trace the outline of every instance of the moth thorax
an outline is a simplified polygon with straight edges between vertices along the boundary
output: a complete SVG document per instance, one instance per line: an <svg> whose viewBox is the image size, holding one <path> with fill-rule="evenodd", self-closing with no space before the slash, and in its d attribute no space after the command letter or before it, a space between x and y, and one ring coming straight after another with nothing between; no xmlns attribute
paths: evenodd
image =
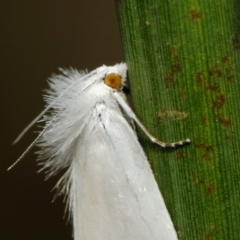
<svg viewBox="0 0 240 240"><path fill-rule="evenodd" d="M114 89L118 89L120 88L122 84L122 80L120 76L114 73L110 73L106 75L104 79L104 83L110 87Z"/></svg>

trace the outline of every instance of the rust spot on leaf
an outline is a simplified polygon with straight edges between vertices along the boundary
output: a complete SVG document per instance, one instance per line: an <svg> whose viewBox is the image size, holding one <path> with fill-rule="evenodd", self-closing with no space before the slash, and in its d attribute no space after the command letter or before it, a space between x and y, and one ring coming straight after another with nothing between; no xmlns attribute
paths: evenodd
<svg viewBox="0 0 240 240"><path fill-rule="evenodd" d="M205 117L203 117L201 121L203 125L207 125L207 118Z"/></svg>
<svg viewBox="0 0 240 240"><path fill-rule="evenodd" d="M176 52L176 47L174 46L173 45L170 49L170 54L172 58L173 61L175 62L179 62L179 57L177 53Z"/></svg>
<svg viewBox="0 0 240 240"><path fill-rule="evenodd" d="M180 72L180 64L178 63L174 63L172 66L172 73L176 73Z"/></svg>
<svg viewBox="0 0 240 240"><path fill-rule="evenodd" d="M232 68L233 67L229 66L225 68L226 76L226 81L231 83L234 82L234 77L232 73Z"/></svg>
<svg viewBox="0 0 240 240"><path fill-rule="evenodd" d="M234 78L231 74L230 76L227 76L226 79L227 81L232 83L233 81L234 83Z"/></svg>
<svg viewBox="0 0 240 240"><path fill-rule="evenodd" d="M206 144L201 142L197 142L195 145L196 148L201 150L201 158L206 161L208 161L208 162L213 160L213 146L209 145Z"/></svg>
<svg viewBox="0 0 240 240"><path fill-rule="evenodd" d="M226 135L226 140L228 141L232 139L232 135L231 134L227 134L229 135Z"/></svg>
<svg viewBox="0 0 240 240"><path fill-rule="evenodd" d="M228 61L228 56L224 55L226 56L222 56L222 62L225 63Z"/></svg>
<svg viewBox="0 0 240 240"><path fill-rule="evenodd" d="M196 148L205 149L205 144L203 143L196 143L195 146Z"/></svg>
<svg viewBox="0 0 240 240"><path fill-rule="evenodd" d="M203 153L201 156L202 160L203 158L204 160L209 162L213 160L213 157L209 155L211 154L206 153Z"/></svg>
<svg viewBox="0 0 240 240"><path fill-rule="evenodd" d="M209 71L209 76L212 77L212 76L221 77L222 76L222 72L218 69L214 69Z"/></svg>
<svg viewBox="0 0 240 240"><path fill-rule="evenodd" d="M206 235L205 239L207 240L211 240L212 238L211 234L209 233L207 234Z"/></svg>
<svg viewBox="0 0 240 240"><path fill-rule="evenodd" d="M190 10L189 13L191 19L195 22L198 20L200 20L202 17L202 15L199 11L195 10Z"/></svg>
<svg viewBox="0 0 240 240"><path fill-rule="evenodd" d="M206 151L213 151L213 147L211 145L207 145L203 143L197 143L195 144L196 148L198 148L202 149Z"/></svg>
<svg viewBox="0 0 240 240"><path fill-rule="evenodd" d="M206 84L206 89L212 91L219 91L220 89L220 87L218 83L213 83L212 85L210 84Z"/></svg>
<svg viewBox="0 0 240 240"><path fill-rule="evenodd" d="M212 194L212 193L216 188L215 184L210 184L207 188L207 190L206 195L209 196Z"/></svg>
<svg viewBox="0 0 240 240"><path fill-rule="evenodd" d="M160 119L162 121L166 119L176 120L180 120L185 119L189 116L188 115L186 112L183 112L175 110L164 110L158 113L159 120Z"/></svg>
<svg viewBox="0 0 240 240"><path fill-rule="evenodd" d="M176 48L178 47L174 46L171 46L170 49L170 56L172 64L171 65L171 69L170 71L164 79L165 79L166 88L167 87L169 87L169 84L175 81L176 81L176 77L177 73L179 73L181 70L180 62L179 61L179 57L176 52Z"/></svg>
<svg viewBox="0 0 240 240"><path fill-rule="evenodd" d="M221 114L217 114L216 116L219 121L224 127L229 128L231 125L231 120L227 118L224 118Z"/></svg>
<svg viewBox="0 0 240 240"><path fill-rule="evenodd" d="M226 73L230 73L232 71L232 67L230 66L229 66L225 68Z"/></svg>
<svg viewBox="0 0 240 240"><path fill-rule="evenodd" d="M165 78L164 77L166 87L168 88L170 83L171 83L175 80L174 79L172 74L167 75Z"/></svg>
<svg viewBox="0 0 240 240"><path fill-rule="evenodd" d="M184 159L184 155L183 152L176 152L174 156L175 158L179 160L183 160Z"/></svg>
<svg viewBox="0 0 240 240"><path fill-rule="evenodd" d="M185 93L182 91L180 91L179 94L179 96L181 99L185 97Z"/></svg>
<svg viewBox="0 0 240 240"><path fill-rule="evenodd" d="M206 151L213 151L213 147L210 145L206 145Z"/></svg>
<svg viewBox="0 0 240 240"><path fill-rule="evenodd" d="M213 107L218 108L220 108L224 105L225 101L225 96L222 94L220 94L216 96L216 100L214 101L213 102Z"/></svg>
<svg viewBox="0 0 240 240"><path fill-rule="evenodd" d="M204 184L204 180L199 178L198 176L193 176L194 180L197 184Z"/></svg>
<svg viewBox="0 0 240 240"><path fill-rule="evenodd" d="M199 84L203 84L204 83L203 79L202 72L198 72L197 75L197 83Z"/></svg>
<svg viewBox="0 0 240 240"><path fill-rule="evenodd" d="M235 34L232 39L233 48L236 50L240 49L240 42L238 34Z"/></svg>

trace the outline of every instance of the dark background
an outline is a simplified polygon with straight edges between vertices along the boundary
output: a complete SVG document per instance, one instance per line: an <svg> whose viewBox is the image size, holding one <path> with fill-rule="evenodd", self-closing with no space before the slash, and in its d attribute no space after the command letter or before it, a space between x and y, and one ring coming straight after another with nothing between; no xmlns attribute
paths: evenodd
<svg viewBox="0 0 240 240"><path fill-rule="evenodd" d="M36 127L31 129L17 145L12 147L11 143L30 121L41 112L44 106L42 98L43 89L47 88L46 80L53 72L58 73L58 67L66 68L71 66L75 68L92 70L103 64L111 65L124 60L122 52L114 1L110 0L71 0L67 1L57 0L46 1L42 0L29 1L25 0L12 0L0 2L0 37L0 49L1 73L0 81L1 99L1 122L0 187L0 240L50 240L72 239L72 224L66 224L66 219L63 219L64 209L63 198L59 198L52 204L54 193L52 189L57 181L58 177L44 182L44 173L37 173L38 167L36 163L36 157L34 153L38 148L33 148L21 162L8 172L7 169L21 154L36 137Z"/></svg>

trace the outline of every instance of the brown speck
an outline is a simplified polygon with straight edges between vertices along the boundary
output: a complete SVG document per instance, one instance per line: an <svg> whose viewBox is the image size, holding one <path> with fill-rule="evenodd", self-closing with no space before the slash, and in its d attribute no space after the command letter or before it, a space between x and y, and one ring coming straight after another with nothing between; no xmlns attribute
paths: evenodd
<svg viewBox="0 0 240 240"><path fill-rule="evenodd" d="M216 96L216 99L213 103L213 107L218 108L220 108L224 105L225 101L225 96L222 94L220 94Z"/></svg>
<svg viewBox="0 0 240 240"><path fill-rule="evenodd" d="M177 54L176 55L176 51L175 48L177 47L172 46L170 49L170 53L172 57L172 60L173 58L174 62L178 62L179 60L179 58Z"/></svg>
<svg viewBox="0 0 240 240"><path fill-rule="evenodd" d="M166 87L169 87L169 84L173 82L174 80L173 76L174 75L170 74L168 75L164 78L165 80Z"/></svg>
<svg viewBox="0 0 240 240"><path fill-rule="evenodd" d="M207 240L211 240L212 238L210 233L206 234L205 240L206 239Z"/></svg>
<svg viewBox="0 0 240 240"><path fill-rule="evenodd" d="M174 110L168 110L170 111L165 110L164 111L158 112L158 116L160 120L163 120L167 118L173 120L179 120L186 119L188 116L189 115L185 112L178 111Z"/></svg>
<svg viewBox="0 0 240 240"><path fill-rule="evenodd" d="M209 162L213 160L213 159L212 155L211 157L209 153L203 153L201 156L201 158Z"/></svg>
<svg viewBox="0 0 240 240"><path fill-rule="evenodd" d="M203 125L206 125L207 123L207 118L205 117L203 117L201 122L202 122Z"/></svg>
<svg viewBox="0 0 240 240"><path fill-rule="evenodd" d="M165 113L166 115L166 110L162 110L164 111L158 112L158 117L160 121L164 120L166 117Z"/></svg>
<svg viewBox="0 0 240 240"><path fill-rule="evenodd" d="M190 18L194 21L196 21L202 18L202 15L199 11L195 10L190 10L189 12Z"/></svg>
<svg viewBox="0 0 240 240"><path fill-rule="evenodd" d="M232 39L233 48L236 50L238 50L240 48L240 44L239 37L236 33Z"/></svg>
<svg viewBox="0 0 240 240"><path fill-rule="evenodd" d="M216 69L212 70L210 70L209 73L210 78L212 76L221 77L222 76L222 72L220 70Z"/></svg>
<svg viewBox="0 0 240 240"><path fill-rule="evenodd" d="M227 76L226 80L229 82L234 82L234 78L231 74L231 76Z"/></svg>
<svg viewBox="0 0 240 240"><path fill-rule="evenodd" d="M179 62L179 56L177 55L174 56L174 61L177 62Z"/></svg>
<svg viewBox="0 0 240 240"><path fill-rule="evenodd" d="M230 127L231 123L231 120L229 119L225 119L224 123L223 123L225 127L228 127L226 128Z"/></svg>
<svg viewBox="0 0 240 240"><path fill-rule="evenodd" d="M216 115L216 116L221 124L225 127L228 128L231 126L231 120L223 117L221 114L220 114Z"/></svg>
<svg viewBox="0 0 240 240"><path fill-rule="evenodd" d="M182 91L179 92L179 97L182 98L186 97L185 96L185 93Z"/></svg>
<svg viewBox="0 0 240 240"><path fill-rule="evenodd" d="M198 184L204 184L204 180L203 179L199 179L199 177L195 176L193 177L195 182Z"/></svg>
<svg viewBox="0 0 240 240"><path fill-rule="evenodd" d="M172 45L172 47L170 47L170 53L173 57L175 54L175 49Z"/></svg>
<svg viewBox="0 0 240 240"><path fill-rule="evenodd" d="M197 74L197 83L199 84L203 84L204 81L203 80L202 74L203 73L199 72Z"/></svg>
<svg viewBox="0 0 240 240"><path fill-rule="evenodd" d="M216 83L211 84L213 85L208 84L206 85L206 89L212 91L219 91L220 90L220 86Z"/></svg>
<svg viewBox="0 0 240 240"><path fill-rule="evenodd" d="M183 152L179 152L175 153L174 157L179 160L180 160L184 159L184 155Z"/></svg>
<svg viewBox="0 0 240 240"><path fill-rule="evenodd" d="M212 151L213 149L214 148L210 145L209 145L207 146L206 147L206 151Z"/></svg>
<svg viewBox="0 0 240 240"><path fill-rule="evenodd" d="M195 146L196 148L205 149L205 144L201 143L196 143Z"/></svg>
<svg viewBox="0 0 240 240"><path fill-rule="evenodd" d="M195 144L195 146L196 148L201 150L201 158L204 160L208 162L213 161L214 157L213 159L213 147L210 145L208 145L204 143L199 142Z"/></svg>
<svg viewBox="0 0 240 240"><path fill-rule="evenodd" d="M233 68L229 66L227 67L226 67L225 71L227 72L225 73L230 73L232 69Z"/></svg>
<svg viewBox="0 0 240 240"><path fill-rule="evenodd" d="M222 62L225 63L228 61L228 55L227 57L226 55L222 57Z"/></svg>
<svg viewBox="0 0 240 240"><path fill-rule="evenodd" d="M172 65L172 71L173 73L177 73L180 72L180 64L176 63Z"/></svg>
<svg viewBox="0 0 240 240"><path fill-rule="evenodd" d="M213 184L210 184L207 189L206 195L209 196L212 194L213 190L217 189L215 188L217 187Z"/></svg>
<svg viewBox="0 0 240 240"><path fill-rule="evenodd" d="M166 87L168 88L170 83L174 82L175 80L176 82L176 77L175 79L176 74L180 72L181 70L180 64L179 61L179 57L176 52L177 47L175 46L171 46L169 50L170 51L170 55L172 64L171 65L171 69L167 76L164 78L165 80Z"/></svg>
<svg viewBox="0 0 240 240"><path fill-rule="evenodd" d="M172 72L175 73L173 72L178 72L180 71L179 58L178 54L176 52L177 47L176 46L172 46L171 48L170 46L170 51L171 59L173 63L172 68Z"/></svg>
<svg viewBox="0 0 240 240"><path fill-rule="evenodd" d="M228 135L226 135L226 140L228 141L232 139L232 135L230 134Z"/></svg>

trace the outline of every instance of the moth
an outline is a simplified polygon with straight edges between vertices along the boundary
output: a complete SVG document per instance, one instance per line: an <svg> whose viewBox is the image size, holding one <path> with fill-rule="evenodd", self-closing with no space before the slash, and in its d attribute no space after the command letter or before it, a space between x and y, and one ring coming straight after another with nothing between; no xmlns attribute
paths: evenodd
<svg viewBox="0 0 240 240"><path fill-rule="evenodd" d="M57 184L58 195L63 194L67 197L67 206L72 216L74 240L177 240L177 235L161 194L144 152L137 138L132 122L134 122L144 131L151 141L163 147L174 147L191 141L188 139L174 143L164 143L153 137L139 120L128 104L123 89L126 83L127 66L124 62L113 66L102 66L89 73L72 69L68 70L61 69L62 74L52 76L49 80L49 89L45 98L47 104L45 110L38 116L15 142L17 142L32 125L41 118L45 125L43 130L14 165L25 155L32 146L36 144L40 147L38 159L42 165L42 170L46 171L48 178L64 170L63 174Z"/></svg>

